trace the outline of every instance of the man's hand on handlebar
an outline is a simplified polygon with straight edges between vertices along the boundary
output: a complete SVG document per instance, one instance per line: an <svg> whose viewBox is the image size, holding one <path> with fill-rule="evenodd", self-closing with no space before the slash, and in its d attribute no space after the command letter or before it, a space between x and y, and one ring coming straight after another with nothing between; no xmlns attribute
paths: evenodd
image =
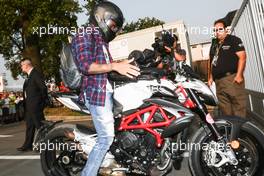
<svg viewBox="0 0 264 176"><path fill-rule="evenodd" d="M134 60L135 59L129 59L131 60L126 60L116 63L112 63L112 70L118 72L119 74L124 75L130 78L136 77L140 75L140 69L138 67L131 64Z"/></svg>

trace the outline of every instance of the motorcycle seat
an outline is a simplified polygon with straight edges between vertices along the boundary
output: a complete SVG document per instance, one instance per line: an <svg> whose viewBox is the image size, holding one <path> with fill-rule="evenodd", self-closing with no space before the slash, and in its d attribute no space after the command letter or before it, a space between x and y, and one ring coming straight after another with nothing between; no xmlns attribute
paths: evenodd
<svg viewBox="0 0 264 176"><path fill-rule="evenodd" d="M123 108L123 107L118 101L114 99L113 102L113 111L114 117L117 117L121 112L122 114Z"/></svg>
<svg viewBox="0 0 264 176"><path fill-rule="evenodd" d="M82 110L84 110L89 111L87 107L86 107L84 103L82 103L77 99L79 98L71 98L72 101Z"/></svg>

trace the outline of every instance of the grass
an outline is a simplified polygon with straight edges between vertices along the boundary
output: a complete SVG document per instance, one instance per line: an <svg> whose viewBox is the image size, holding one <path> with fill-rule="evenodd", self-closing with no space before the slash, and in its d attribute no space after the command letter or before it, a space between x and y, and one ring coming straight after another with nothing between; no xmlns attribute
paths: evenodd
<svg viewBox="0 0 264 176"><path fill-rule="evenodd" d="M64 107L54 107L52 108L45 108L44 112L45 116L57 116L55 115L64 116L83 116L86 114L75 111L68 109L70 108Z"/></svg>

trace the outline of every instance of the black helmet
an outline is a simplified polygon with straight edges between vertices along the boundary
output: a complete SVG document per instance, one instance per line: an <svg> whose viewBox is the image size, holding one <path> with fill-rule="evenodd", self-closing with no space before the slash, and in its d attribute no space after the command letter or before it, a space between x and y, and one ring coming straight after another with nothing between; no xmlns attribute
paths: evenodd
<svg viewBox="0 0 264 176"><path fill-rule="evenodd" d="M109 42L113 40L116 36L116 35L121 29L123 25L124 19L122 12L119 7L114 4L114 3L108 1L104 1L96 5L90 15L90 23L91 23L99 27L103 35L105 42Z"/></svg>

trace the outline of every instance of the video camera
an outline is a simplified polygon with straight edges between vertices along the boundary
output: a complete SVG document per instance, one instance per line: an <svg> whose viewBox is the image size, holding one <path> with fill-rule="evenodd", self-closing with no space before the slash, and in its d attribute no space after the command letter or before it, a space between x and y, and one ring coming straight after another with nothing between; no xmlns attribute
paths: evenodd
<svg viewBox="0 0 264 176"><path fill-rule="evenodd" d="M155 41L152 45L152 47L155 49L153 50L159 53L163 56L168 54L168 53L164 47L165 47L165 46L170 48L174 46L173 45L176 40L176 42L178 41L178 37L175 35L172 36L169 31L163 30L162 33L161 37L157 37L156 36Z"/></svg>
<svg viewBox="0 0 264 176"><path fill-rule="evenodd" d="M165 48L165 46L169 48L172 48L174 43L178 41L178 37L175 35L172 36L170 32L163 29L161 37L157 37L156 36L155 41L152 45L153 48L156 53L158 53L162 59L162 63L164 63L166 65L172 66L174 64L173 61L173 55L172 57L171 52L168 52Z"/></svg>

